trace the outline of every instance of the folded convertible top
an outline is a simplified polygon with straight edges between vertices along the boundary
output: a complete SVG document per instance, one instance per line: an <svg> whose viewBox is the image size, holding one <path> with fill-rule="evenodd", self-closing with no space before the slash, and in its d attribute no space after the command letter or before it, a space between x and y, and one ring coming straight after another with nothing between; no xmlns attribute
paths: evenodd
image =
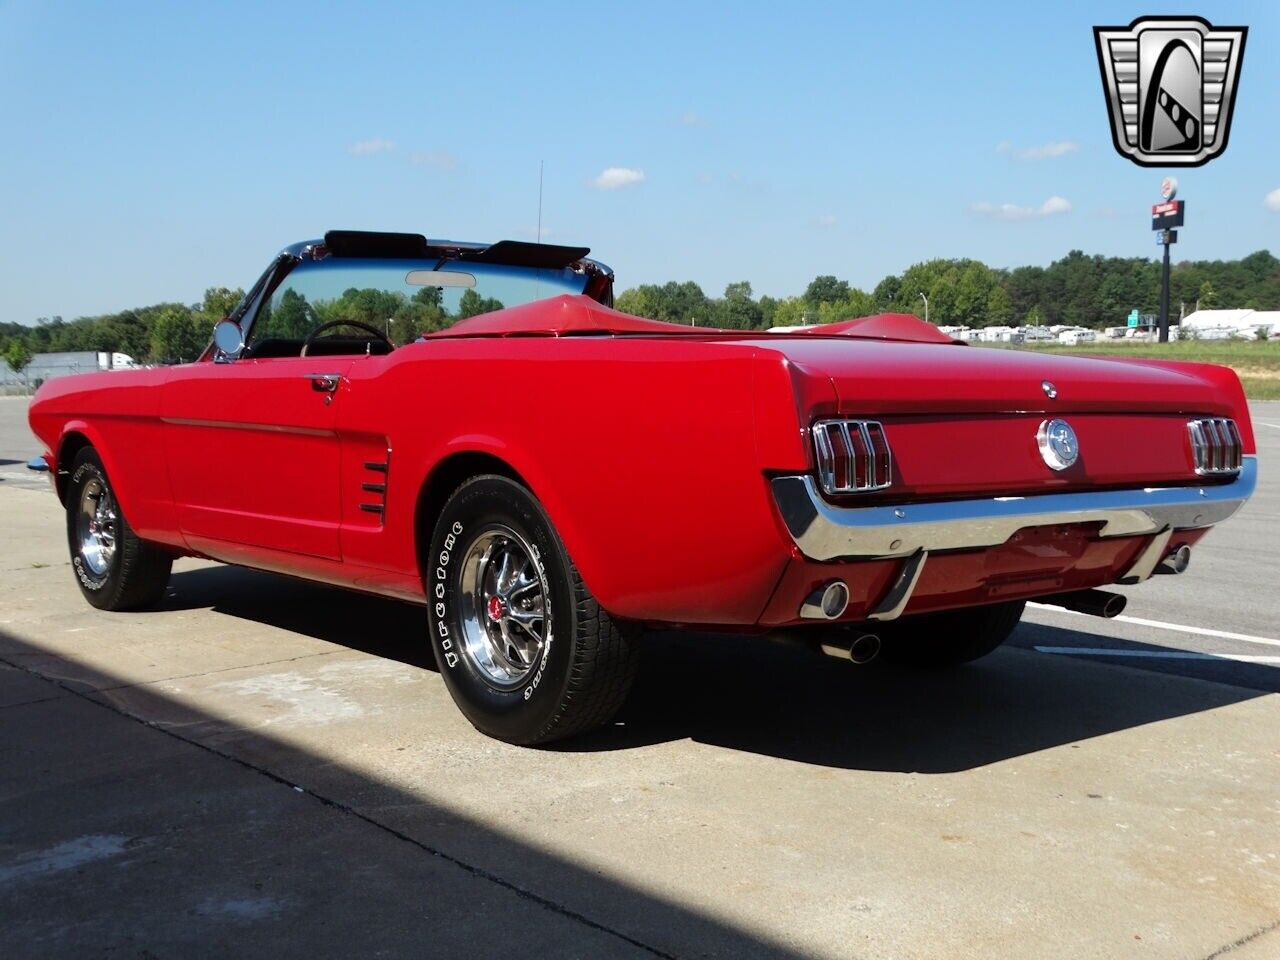
<svg viewBox="0 0 1280 960"><path fill-rule="evenodd" d="M512 307L462 320L447 329L425 335L427 339L467 337L638 335L758 338L769 335L756 330L731 330L683 325L637 317L606 307L584 295L563 295ZM835 336L904 342L953 344L962 343L914 316L903 314L882 314L824 325L796 328L784 336L823 337Z"/></svg>

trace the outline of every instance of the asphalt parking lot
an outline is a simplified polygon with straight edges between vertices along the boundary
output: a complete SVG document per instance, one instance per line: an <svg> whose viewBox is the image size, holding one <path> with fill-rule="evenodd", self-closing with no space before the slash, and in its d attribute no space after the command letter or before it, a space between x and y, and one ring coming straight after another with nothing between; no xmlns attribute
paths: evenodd
<svg viewBox="0 0 1280 960"><path fill-rule="evenodd" d="M0 401L0 957L392 956L977 958L1280 957L1280 473L1280 404L1255 404L1262 484L1247 509L1198 547L1189 572L1136 587L1123 620L1103 621L1052 609L1031 609L1010 645L980 663L947 675L913 675L878 664L857 668L741 637L652 635L636 691L614 727L551 750L516 749L477 735L454 709L432 665L418 608L190 559L177 564L166 602L154 612L107 615L84 604L69 572L60 508L45 483L22 466L40 449L25 429L25 400Z"/></svg>

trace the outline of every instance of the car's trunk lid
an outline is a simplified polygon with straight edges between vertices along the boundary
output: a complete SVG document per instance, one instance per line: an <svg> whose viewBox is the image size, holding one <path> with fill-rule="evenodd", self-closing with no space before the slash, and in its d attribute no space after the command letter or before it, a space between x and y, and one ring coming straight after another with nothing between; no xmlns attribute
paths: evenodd
<svg viewBox="0 0 1280 960"><path fill-rule="evenodd" d="M1231 402L1215 385L1193 374L1162 367L1100 359L1048 355L1027 351L980 348L946 344L915 344L809 337L775 337L757 344L780 352L811 375L829 377L838 397L840 414L1048 412L1195 412L1231 415Z"/></svg>

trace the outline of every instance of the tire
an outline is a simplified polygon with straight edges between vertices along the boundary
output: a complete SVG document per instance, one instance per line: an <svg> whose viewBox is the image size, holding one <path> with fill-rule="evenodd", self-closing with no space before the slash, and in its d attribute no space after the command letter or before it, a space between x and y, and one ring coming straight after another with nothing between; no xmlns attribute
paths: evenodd
<svg viewBox="0 0 1280 960"><path fill-rule="evenodd" d="M976 660L991 653L1007 640L1018 624L1025 606L1023 600L982 607L925 615L893 624L883 637L882 656L889 661L917 668L948 668Z"/></svg>
<svg viewBox="0 0 1280 960"><path fill-rule="evenodd" d="M67 534L72 568L81 591L90 604L102 610L123 611L152 606L163 597L171 572L172 556L160 548L138 539L118 505L101 459L91 446L80 450L72 460L65 501Z"/></svg>
<svg viewBox="0 0 1280 960"><path fill-rule="evenodd" d="M428 597L430 638L446 687L462 712L481 733L517 745L538 745L575 735L606 723L623 703L635 675L637 660L634 630L613 620L597 603L581 579L543 508L527 489L506 477L485 474L466 481L449 497L436 524L423 572Z"/></svg>

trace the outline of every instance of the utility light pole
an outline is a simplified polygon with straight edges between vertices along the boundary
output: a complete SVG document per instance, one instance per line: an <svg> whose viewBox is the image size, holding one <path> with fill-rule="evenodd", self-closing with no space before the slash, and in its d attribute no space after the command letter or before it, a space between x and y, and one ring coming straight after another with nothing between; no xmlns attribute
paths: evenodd
<svg viewBox="0 0 1280 960"><path fill-rule="evenodd" d="M919 295L924 302L925 308L925 314L924 318L927 323L928 321L929 311L928 298L922 291Z"/></svg>

